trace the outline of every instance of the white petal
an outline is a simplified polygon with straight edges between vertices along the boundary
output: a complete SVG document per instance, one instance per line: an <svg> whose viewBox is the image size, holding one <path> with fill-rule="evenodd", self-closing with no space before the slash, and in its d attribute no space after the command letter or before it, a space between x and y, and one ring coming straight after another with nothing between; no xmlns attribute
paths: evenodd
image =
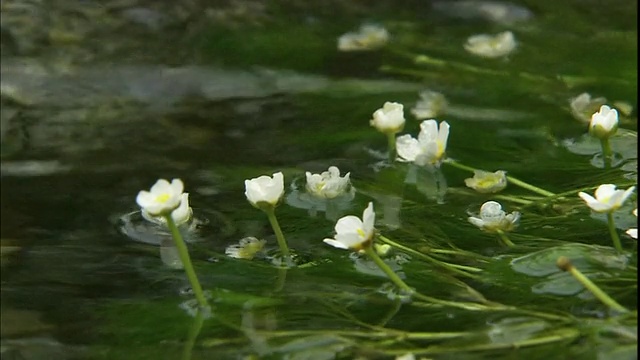
<svg viewBox="0 0 640 360"><path fill-rule="evenodd" d="M475 217L469 217L468 220L470 223L480 228L483 228L484 224L485 224L483 220L479 218Z"/></svg>
<svg viewBox="0 0 640 360"><path fill-rule="evenodd" d="M444 151L446 148L449 134L450 130L450 125L445 121L444 121L440 123L440 125L438 135L438 140Z"/></svg>
<svg viewBox="0 0 640 360"><path fill-rule="evenodd" d="M348 249L348 246L345 245L333 239L327 239L329 238L325 239L324 238L323 242L334 247L344 249Z"/></svg>
<svg viewBox="0 0 640 360"><path fill-rule="evenodd" d="M171 185L167 180L163 179L160 179L151 187L150 192L153 194L158 194L167 193L171 191Z"/></svg>
<svg viewBox="0 0 640 360"><path fill-rule="evenodd" d="M363 225L362 220L357 217L358 216L350 215L343 217L338 220L335 226L335 231L337 234L348 233L357 233L357 229L362 229Z"/></svg>
<svg viewBox="0 0 640 360"><path fill-rule="evenodd" d="M616 189L616 186L612 184L603 184L598 187L595 192L595 197L598 201L602 201L611 197L614 193Z"/></svg>
<svg viewBox="0 0 640 360"><path fill-rule="evenodd" d="M397 137L396 142L396 150L400 161L411 162L415 161L416 157L421 153L421 149L418 140L414 138L407 134Z"/></svg>
<svg viewBox="0 0 640 360"><path fill-rule="evenodd" d="M373 232L374 228L375 220L375 214L372 202L369 202L367 208L364 210L363 215L363 225L362 229L363 229L365 233L367 238L371 236Z"/></svg>
<svg viewBox="0 0 640 360"><path fill-rule="evenodd" d="M627 234L633 238L637 240L638 232L637 228L631 228L626 231L626 235Z"/></svg>
<svg viewBox="0 0 640 360"><path fill-rule="evenodd" d="M355 248L359 247L362 243L368 240L368 239L362 237L358 234L352 233L346 233L341 234L336 234L335 239L336 241L341 243L348 248Z"/></svg>

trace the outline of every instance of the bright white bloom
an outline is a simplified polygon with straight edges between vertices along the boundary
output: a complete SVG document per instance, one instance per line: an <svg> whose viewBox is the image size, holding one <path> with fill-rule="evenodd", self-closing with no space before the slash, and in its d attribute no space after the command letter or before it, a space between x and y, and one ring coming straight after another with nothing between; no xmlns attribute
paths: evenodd
<svg viewBox="0 0 640 360"><path fill-rule="evenodd" d="M171 215L176 225L178 226L187 222L190 220L193 212L191 207L189 205L189 194L184 192L181 196L181 201L180 205L176 209L172 211ZM149 221L161 225L166 225L166 219L162 216L154 216L152 215L144 209L142 209L141 213L144 218Z"/></svg>
<svg viewBox="0 0 640 360"><path fill-rule="evenodd" d="M441 122L439 128L436 120L424 120L420 126L421 130L417 139L413 138L409 134L400 136L396 140L396 147L399 161L408 162L413 162L418 166L431 165L439 166L441 161L445 155L450 126L446 121Z"/></svg>
<svg viewBox="0 0 640 360"><path fill-rule="evenodd" d="M469 37L466 44L464 44L464 48L469 52L475 55L488 58L495 58L505 56L509 54L517 47L517 43L512 32L507 31L494 35L482 34Z"/></svg>
<svg viewBox="0 0 640 360"><path fill-rule="evenodd" d="M613 135L617 131L618 125L618 114L617 110L613 109L606 105L602 105L599 111L593 114L589 126L589 132L594 136L600 139L608 138Z"/></svg>
<svg viewBox="0 0 640 360"><path fill-rule="evenodd" d="M595 192L595 198L590 195L580 191L578 195L579 195L593 211L600 213L606 213L614 211L621 207L628 197L631 195L635 188L635 185L625 190L616 190L616 186L612 184L603 184L598 187Z"/></svg>
<svg viewBox="0 0 640 360"><path fill-rule="evenodd" d="M284 192L284 178L282 172L273 173L273 178L265 175L245 181L245 194L249 202L254 206L258 208L265 206L270 206L275 207L283 196Z"/></svg>
<svg viewBox="0 0 640 360"><path fill-rule="evenodd" d="M469 178L465 179L466 186L475 190L480 193L496 193L506 188L507 184L506 172L500 170L495 172L488 172L480 170L474 170L474 174L473 178Z"/></svg>
<svg viewBox="0 0 640 360"><path fill-rule="evenodd" d="M349 190L351 186L349 177L350 173L346 174L341 178L339 169L333 165L327 169L329 170L318 174L311 174L310 172L306 172L306 188L307 192L318 198L332 199L344 194Z"/></svg>
<svg viewBox="0 0 640 360"><path fill-rule="evenodd" d="M328 244L337 248L346 249L357 251L361 250L370 245L373 241L374 231L375 213L373 209L373 203L369 202L368 207L364 210L362 220L356 216L351 215L340 218L335 225L335 230L336 234L333 239L324 239L323 241Z"/></svg>
<svg viewBox="0 0 640 360"><path fill-rule="evenodd" d="M267 241L258 239L254 237L247 237L240 240L238 244L231 245L227 247L225 251L225 255L234 258L252 260L255 256L255 255L263 249Z"/></svg>
<svg viewBox="0 0 640 360"><path fill-rule="evenodd" d="M627 230L626 233L627 234L633 238L637 240L638 232L637 228L631 228ZM633 210L633 215L637 217L637 208Z"/></svg>
<svg viewBox="0 0 640 360"><path fill-rule="evenodd" d="M598 110L601 106L605 104L607 100L603 97L593 98L592 99L590 94L585 92L581 94L574 98L570 99L570 107L572 115L577 119L585 122L589 122L591 117L594 112Z"/></svg>
<svg viewBox="0 0 640 360"><path fill-rule="evenodd" d="M448 103L444 95L438 92L429 90L425 90L419 93L420 98L415 107L411 109L411 113L419 120L422 120L436 117L444 112L448 106Z"/></svg>
<svg viewBox="0 0 640 360"><path fill-rule="evenodd" d="M136 201L143 211L144 211L151 215L155 216L170 212L176 209L180 204L182 200L182 195L184 187L183 182L179 179L173 179L171 183L164 179L160 179L151 187L150 191L140 191L137 196Z"/></svg>
<svg viewBox="0 0 640 360"><path fill-rule="evenodd" d="M510 214L506 214L499 203L494 201L487 201L481 207L479 217L469 217L468 221L481 229L488 232L495 232L499 230L506 232L512 230L516 227L520 217L520 212L515 211Z"/></svg>
<svg viewBox="0 0 640 360"><path fill-rule="evenodd" d="M378 49L386 45L389 39L389 33L385 28L379 25L371 24L366 24L361 26L358 32L349 32L339 37L338 42L338 50L347 52L350 51L362 51Z"/></svg>
<svg viewBox="0 0 640 360"><path fill-rule="evenodd" d="M379 131L386 134L394 134L403 130L405 123L403 108L402 104L394 102L385 102L382 108L376 110L373 114L373 118L370 122L370 125L374 127Z"/></svg>

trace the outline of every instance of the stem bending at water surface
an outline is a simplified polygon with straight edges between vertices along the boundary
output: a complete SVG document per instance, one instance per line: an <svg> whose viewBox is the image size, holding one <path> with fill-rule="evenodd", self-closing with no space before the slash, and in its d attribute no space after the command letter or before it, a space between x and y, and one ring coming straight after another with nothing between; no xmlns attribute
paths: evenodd
<svg viewBox="0 0 640 360"><path fill-rule="evenodd" d="M612 162L613 152L610 143L609 138L605 137L601 139L600 138L600 142L602 151L603 163L604 169L610 169L612 166Z"/></svg>
<svg viewBox="0 0 640 360"><path fill-rule="evenodd" d="M193 290L201 310L208 309L209 306L190 259L188 249L170 213L163 216L171 233L178 250L179 255L184 267L185 272Z"/></svg>
<svg viewBox="0 0 640 360"><path fill-rule="evenodd" d="M505 245L508 247L515 247L515 245L509 238L505 232L499 229L495 231L496 232L504 245Z"/></svg>
<svg viewBox="0 0 640 360"><path fill-rule="evenodd" d="M518 179L508 175L507 174L506 178L508 182L512 184L533 192L542 195L546 197L555 196L556 194L530 184ZM449 159L443 162L446 164L448 164L459 169L473 172L479 170L460 163L454 160Z"/></svg>

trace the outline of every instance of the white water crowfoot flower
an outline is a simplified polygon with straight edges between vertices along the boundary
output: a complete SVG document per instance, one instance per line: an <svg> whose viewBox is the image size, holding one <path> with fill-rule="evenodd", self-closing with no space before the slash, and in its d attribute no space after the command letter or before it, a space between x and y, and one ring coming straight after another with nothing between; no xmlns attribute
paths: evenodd
<svg viewBox="0 0 640 360"><path fill-rule="evenodd" d="M589 131L591 135L600 139L606 139L610 137L616 133L618 126L618 114L617 110L613 109L606 105L602 105L599 111L594 113L591 118L589 126Z"/></svg>
<svg viewBox="0 0 640 360"><path fill-rule="evenodd" d="M284 193L284 178L282 172L273 173L273 178L265 175L245 181L245 194L249 202L255 207L262 210L266 208L273 208L278 205Z"/></svg>
<svg viewBox="0 0 640 360"><path fill-rule="evenodd" d="M621 207L626 200L632 193L635 189L635 185L625 190L616 190L616 186L612 184L603 184L598 187L595 192L595 198L583 192L578 194L593 211L600 213L606 213L609 232L615 249L619 252L623 251L622 245L616 229L613 216L613 212Z"/></svg>
<svg viewBox="0 0 640 360"><path fill-rule="evenodd" d="M473 178L469 178L465 179L466 186L475 190L480 193L496 193L502 191L507 185L507 181L506 172L501 170L494 172L489 172L481 170L474 170L474 174Z"/></svg>
<svg viewBox="0 0 640 360"><path fill-rule="evenodd" d="M507 232L512 230L516 227L520 217L520 212L515 211L510 214L506 214L499 203L494 201L487 201L481 207L479 217L473 216L469 217L468 221L474 225L487 232Z"/></svg>
<svg viewBox="0 0 640 360"><path fill-rule="evenodd" d="M350 177L349 179L350 173L345 174L342 178L340 175L340 171L336 166L332 166L327 169L329 170L318 174L313 174L310 172L306 172L306 188L307 192L316 197L322 199L332 199L347 193L351 188Z"/></svg>
<svg viewBox="0 0 640 360"><path fill-rule="evenodd" d="M386 45L389 40L389 33L384 27L374 24L363 24L360 28L358 32L352 32L346 33L339 37L337 46L338 50L346 52L355 51L365 51L378 49Z"/></svg>
<svg viewBox="0 0 640 360"><path fill-rule="evenodd" d="M181 196L181 202L179 206L170 213L172 217L177 226L187 223L192 217L193 211L189 204L189 194L184 192ZM166 221L164 216L156 216L152 215L143 208L141 211L142 217L148 221L160 225L166 225Z"/></svg>
<svg viewBox="0 0 640 360"><path fill-rule="evenodd" d="M136 199L137 203L141 206L143 213L146 212L151 216L162 216L166 225L170 231L176 247L179 257L192 288L198 303L201 309L209 309L209 306L190 259L188 249L177 226L173 216L174 211L179 207L185 198L183 196L184 185L180 179L173 179L171 183L163 179L159 179L152 187L150 192L144 191L140 191ZM179 218L184 216L184 210L181 210L178 215ZM185 202L188 209L188 196Z"/></svg>
<svg viewBox="0 0 640 360"><path fill-rule="evenodd" d="M595 190L595 198L592 196L583 192L579 192L580 198L594 211L600 213L607 213L612 212L620 208L633 192L635 189L635 185L625 190L616 190L616 186L612 184L602 184Z"/></svg>
<svg viewBox="0 0 640 360"><path fill-rule="evenodd" d="M333 239L328 238L323 240L326 244L339 248L359 251L371 246L374 235L374 231L375 213L373 207L373 203L369 202L368 207L364 210L362 220L356 216L350 215L340 218L335 225L335 230L336 234Z"/></svg>
<svg viewBox="0 0 640 360"><path fill-rule="evenodd" d="M436 120L431 119L423 121L420 126L421 129L417 139L413 138L409 134L400 136L396 140L396 144L398 156L398 161L405 162L412 162L420 166L429 165L439 167L445 155L450 126L446 121L441 122L439 126Z"/></svg>
<svg viewBox="0 0 640 360"><path fill-rule="evenodd" d="M482 34L469 37L463 47L469 52L475 55L487 58L496 58L508 55L517 47L517 43L513 34L511 31L507 31L494 35Z"/></svg>
<svg viewBox="0 0 640 360"><path fill-rule="evenodd" d="M370 121L370 125L374 127L379 131L385 134L395 134L403 130L405 123L403 108L402 104L394 102L385 102L382 108L378 109L373 113L373 117Z"/></svg>
<svg viewBox="0 0 640 360"><path fill-rule="evenodd" d="M181 205L182 195L184 188L183 182L179 179L173 179L171 183L164 179L160 179L151 187L150 191L141 190L136 197L137 204L141 207L142 211L147 213L149 215L156 216L170 213Z"/></svg>
<svg viewBox="0 0 640 360"><path fill-rule="evenodd" d="M631 228L626 231L626 234L635 239L637 239L638 233L638 229L636 228ZM637 208L632 211L633 215L637 217Z"/></svg>

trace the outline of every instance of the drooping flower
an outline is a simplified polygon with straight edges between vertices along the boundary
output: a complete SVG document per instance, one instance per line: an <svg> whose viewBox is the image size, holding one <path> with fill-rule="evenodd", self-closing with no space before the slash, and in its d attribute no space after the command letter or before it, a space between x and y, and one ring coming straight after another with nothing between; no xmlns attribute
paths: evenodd
<svg viewBox="0 0 640 360"><path fill-rule="evenodd" d="M374 235L374 231L375 213L373 207L373 203L369 202L368 207L364 210L362 220L356 216L350 215L340 218L335 225L335 230L336 234L332 240L328 238L323 240L326 243L337 248L346 249L357 251L364 249L372 244Z"/></svg>
<svg viewBox="0 0 640 360"><path fill-rule="evenodd" d="M138 193L136 201L143 211L152 216L156 216L171 212L180 206L182 199L182 195L184 187L183 182L179 179L173 179L171 183L164 179L160 179L151 187L150 191L143 190Z"/></svg>
<svg viewBox="0 0 640 360"><path fill-rule="evenodd" d="M501 170L494 172L490 172L479 170L474 170L474 174L473 178L469 178L465 179L466 186L475 190L480 193L496 193L506 188L507 184L506 172Z"/></svg>
<svg viewBox="0 0 640 360"><path fill-rule="evenodd" d="M637 239L638 233L638 229L636 228L631 228L626 231L626 234L635 239ZM634 209L632 213L637 217L637 209L638 208Z"/></svg>
<svg viewBox="0 0 640 360"><path fill-rule="evenodd" d="M342 178L340 175L340 171L336 166L332 166L327 169L329 170L318 174L313 174L309 172L306 172L306 188L307 192L318 198L328 199L332 199L347 193L351 187L350 181L349 177L350 173L345 174Z"/></svg>
<svg viewBox="0 0 640 360"><path fill-rule="evenodd" d="M384 27L374 24L365 24L360 27L359 32L349 32L343 35L338 38L338 50L347 52L354 51L362 51L379 49L385 45L389 40L389 33Z"/></svg>
<svg viewBox="0 0 640 360"><path fill-rule="evenodd" d="M605 104L607 100L602 97L592 98L590 94L585 92L571 99L570 100L570 107L572 115L577 119L586 122L590 122L591 117L601 106Z"/></svg>
<svg viewBox="0 0 640 360"><path fill-rule="evenodd" d="M171 212L171 215L176 225L178 226L187 222L191 219L193 213L192 209L189 205L189 194L184 192L181 196L181 203L176 209ZM166 219L162 216L156 216L152 215L143 208L140 212L145 220L161 225L166 225Z"/></svg>
<svg viewBox="0 0 640 360"><path fill-rule="evenodd" d="M507 31L494 35L484 34L476 35L469 37L463 47L469 52L475 55L488 58L495 58L505 56L509 54L517 47L517 43L513 34L511 31Z"/></svg>
<svg viewBox="0 0 640 360"><path fill-rule="evenodd" d="M284 193L284 178L282 172L273 173L273 178L265 175L245 181L245 194L249 202L255 207L260 209L265 206L270 207L274 207L278 204Z"/></svg>
<svg viewBox="0 0 640 360"><path fill-rule="evenodd" d="M254 237L247 237L240 240L238 244L228 246L225 250L225 255L233 258L244 259L250 260L254 258L258 252L262 251L267 241L258 239Z"/></svg>
<svg viewBox="0 0 640 360"><path fill-rule="evenodd" d="M520 212L515 211L510 214L506 214L499 203L494 201L487 201L481 207L479 217L472 216L468 218L469 222L483 230L489 232L495 232L499 230L505 232L513 230L517 225L520 218Z"/></svg>
<svg viewBox="0 0 640 360"><path fill-rule="evenodd" d="M370 125L374 127L379 131L386 134L394 134L403 130L405 123L403 108L402 104L395 102L385 102L382 108L376 110L373 114L373 119L370 120Z"/></svg>
<svg viewBox="0 0 640 360"><path fill-rule="evenodd" d="M436 120L424 120L420 126L421 129L417 139L414 138L407 134L398 137L396 141L396 145L398 156L398 161L409 162L413 162L418 166L430 165L439 166L445 155L450 126L446 121L440 122L439 129Z"/></svg>
<svg viewBox="0 0 640 360"><path fill-rule="evenodd" d="M448 103L444 95L438 92L429 90L425 90L419 93L420 98L415 107L411 109L411 113L419 120L422 120L436 117L443 114L448 106Z"/></svg>
<svg viewBox="0 0 640 360"><path fill-rule="evenodd" d="M603 184L598 187L595 192L595 198L592 196L583 192L579 192L579 195L593 211L600 213L605 213L612 212L620 208L629 196L631 195L635 188L635 185L625 190L616 190L616 186L612 184Z"/></svg>
<svg viewBox="0 0 640 360"><path fill-rule="evenodd" d="M602 105L599 111L594 113L591 118L589 126L589 130L590 134L597 138L602 139L608 138L616 133L618 126L618 114L617 110L613 109L606 105Z"/></svg>

